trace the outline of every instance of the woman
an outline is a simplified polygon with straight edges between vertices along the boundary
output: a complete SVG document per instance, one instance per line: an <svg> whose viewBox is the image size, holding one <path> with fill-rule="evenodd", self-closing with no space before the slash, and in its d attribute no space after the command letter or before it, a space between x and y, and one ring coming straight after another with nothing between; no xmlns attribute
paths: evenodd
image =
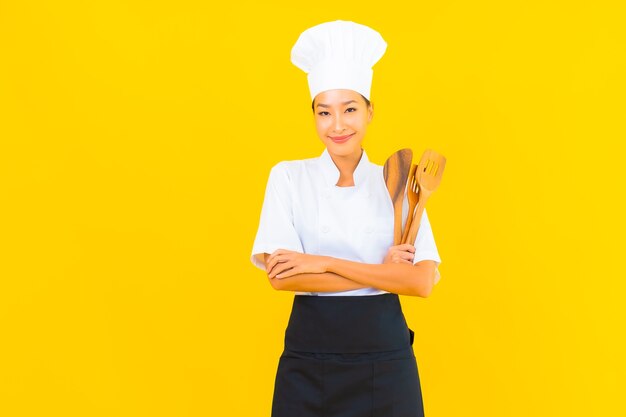
<svg viewBox="0 0 626 417"><path fill-rule="evenodd" d="M271 170L251 259L257 267L265 270L272 288L296 292L276 377L272 410L272 417L340 416L345 417L423 417L423 404L417 366L412 346L414 332L408 328L400 305L398 294L428 297L438 279L439 256L425 210L416 239L412 244L393 245L393 208L383 177L382 166L371 163L361 145L373 116L373 107L369 100L373 66L385 53L386 43L376 31L352 22L336 21L317 25L302 33L292 50L292 62L307 73L317 133L326 147L319 158L279 162ZM408 203L405 195L403 223L408 216Z"/></svg>

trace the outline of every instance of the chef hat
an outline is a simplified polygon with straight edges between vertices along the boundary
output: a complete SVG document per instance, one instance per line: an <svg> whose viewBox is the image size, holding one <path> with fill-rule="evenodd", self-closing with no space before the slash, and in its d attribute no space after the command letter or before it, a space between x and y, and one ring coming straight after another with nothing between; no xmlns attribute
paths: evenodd
<svg viewBox="0 0 626 417"><path fill-rule="evenodd" d="M376 31L366 26L348 21L337 20L320 24L305 30L299 37L291 51L291 60L293 64L308 74L308 83L312 100L321 92L333 89L348 89L353 90L361 94L369 100L373 72L372 67L384 54L387 46L381 35Z"/></svg>

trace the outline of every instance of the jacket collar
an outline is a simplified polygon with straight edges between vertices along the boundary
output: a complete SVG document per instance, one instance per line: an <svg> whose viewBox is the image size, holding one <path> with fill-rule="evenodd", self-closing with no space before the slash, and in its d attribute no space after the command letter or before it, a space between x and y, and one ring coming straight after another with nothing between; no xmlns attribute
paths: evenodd
<svg viewBox="0 0 626 417"><path fill-rule="evenodd" d="M319 159L320 163L327 185L332 187L336 186L340 176L340 172L331 157L326 147ZM359 187L365 180L369 171L369 159L364 149L362 149L362 156L353 174L353 176L355 187Z"/></svg>

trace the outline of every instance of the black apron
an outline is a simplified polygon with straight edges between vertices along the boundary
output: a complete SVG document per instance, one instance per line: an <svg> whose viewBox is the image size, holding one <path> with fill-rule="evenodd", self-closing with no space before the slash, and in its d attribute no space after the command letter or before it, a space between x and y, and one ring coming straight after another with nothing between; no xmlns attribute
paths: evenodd
<svg viewBox="0 0 626 417"><path fill-rule="evenodd" d="M373 296L319 296L295 295L291 314L285 336L285 348L280 358L275 383L271 417L424 417L423 403L417 365L412 346L414 333L407 326L397 294L387 293Z"/></svg>

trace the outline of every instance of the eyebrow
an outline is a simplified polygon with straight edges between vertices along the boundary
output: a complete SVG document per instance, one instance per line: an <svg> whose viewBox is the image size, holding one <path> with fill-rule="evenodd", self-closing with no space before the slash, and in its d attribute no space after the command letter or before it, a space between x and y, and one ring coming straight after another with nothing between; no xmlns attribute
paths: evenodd
<svg viewBox="0 0 626 417"><path fill-rule="evenodd" d="M321 107L328 108L330 107L330 105L319 103L315 106L317 107ZM350 101L343 102L342 105L346 105L352 103L356 103L356 101L354 100L348 100Z"/></svg>

